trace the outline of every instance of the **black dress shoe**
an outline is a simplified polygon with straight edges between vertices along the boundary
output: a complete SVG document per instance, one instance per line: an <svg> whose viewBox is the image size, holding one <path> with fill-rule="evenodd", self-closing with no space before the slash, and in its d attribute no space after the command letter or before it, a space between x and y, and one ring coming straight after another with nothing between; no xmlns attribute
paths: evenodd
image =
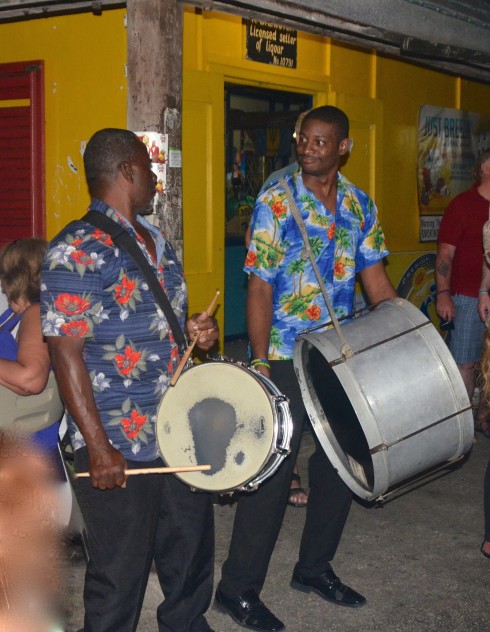
<svg viewBox="0 0 490 632"><path fill-rule="evenodd" d="M284 624L278 619L273 614L265 605L254 590L249 590L238 597L233 599L227 597L217 588L215 596L215 603L218 609L229 614L234 621L243 627L260 632L274 632L286 629Z"/></svg>
<svg viewBox="0 0 490 632"><path fill-rule="evenodd" d="M304 592L309 592L314 591L323 598L336 604L351 607L360 607L366 603L366 599L361 595L349 587L342 583L332 570L327 570L317 577L309 578L302 577L299 572L295 570L290 584L292 588Z"/></svg>

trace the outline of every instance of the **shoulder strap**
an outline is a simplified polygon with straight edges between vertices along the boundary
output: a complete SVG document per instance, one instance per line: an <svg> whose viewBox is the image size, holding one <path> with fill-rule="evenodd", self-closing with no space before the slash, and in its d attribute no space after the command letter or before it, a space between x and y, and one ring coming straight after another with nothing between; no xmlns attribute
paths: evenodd
<svg viewBox="0 0 490 632"><path fill-rule="evenodd" d="M352 350L345 340L330 300L324 283L317 266L309 241L306 227L300 213L291 190L287 182L284 178L280 178L279 183L284 187L290 210L297 224L303 239L306 253L311 263L321 291L333 324L342 346L341 351L345 358L352 355Z"/></svg>
<svg viewBox="0 0 490 632"><path fill-rule="evenodd" d="M185 351L187 345L186 340L177 318L165 293L149 263L133 237L123 226L119 224L103 213L90 209L81 219L102 230L111 236L114 244L123 249L129 254L148 282L149 286L153 293L155 299L161 308L173 333L175 340L181 354Z"/></svg>
<svg viewBox="0 0 490 632"><path fill-rule="evenodd" d="M21 318L21 314L16 314L8 307L0 316L0 331L5 330L11 332L13 328L17 325Z"/></svg>

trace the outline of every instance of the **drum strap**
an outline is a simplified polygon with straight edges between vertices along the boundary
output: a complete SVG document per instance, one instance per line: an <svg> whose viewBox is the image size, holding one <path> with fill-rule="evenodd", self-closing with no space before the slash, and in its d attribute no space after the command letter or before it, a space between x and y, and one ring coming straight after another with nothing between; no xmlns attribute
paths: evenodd
<svg viewBox="0 0 490 632"><path fill-rule="evenodd" d="M90 209L81 219L100 229L111 236L113 243L130 255L148 282L149 286L153 293L155 299L162 310L172 331L176 343L179 349L180 354L184 353L187 346L186 340L176 316L167 297L156 276L146 258L134 239L126 229L122 226L103 213Z"/></svg>
<svg viewBox="0 0 490 632"><path fill-rule="evenodd" d="M349 357L353 355L352 349L343 336L340 325L337 319L323 280L317 266L309 241L306 227L302 218L300 212L294 199L293 194L288 184L284 178L280 178L279 183L284 187L291 212L298 226L304 242L306 252L311 263L324 299L335 330L339 337L341 344L341 352L344 358Z"/></svg>

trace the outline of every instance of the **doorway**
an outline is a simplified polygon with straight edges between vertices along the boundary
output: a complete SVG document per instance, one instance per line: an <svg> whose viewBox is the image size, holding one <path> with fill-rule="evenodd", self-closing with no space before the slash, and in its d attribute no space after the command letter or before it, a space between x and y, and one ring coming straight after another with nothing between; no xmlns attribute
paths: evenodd
<svg viewBox="0 0 490 632"><path fill-rule="evenodd" d="M225 162L226 178L225 183L225 294L224 335L227 340L246 337L245 309L247 276L242 270L246 254L245 237L253 209L255 199L265 181L271 173L296 161L296 146L294 138L294 127L299 114L312 107L312 97L305 94L231 84L225 84Z"/></svg>

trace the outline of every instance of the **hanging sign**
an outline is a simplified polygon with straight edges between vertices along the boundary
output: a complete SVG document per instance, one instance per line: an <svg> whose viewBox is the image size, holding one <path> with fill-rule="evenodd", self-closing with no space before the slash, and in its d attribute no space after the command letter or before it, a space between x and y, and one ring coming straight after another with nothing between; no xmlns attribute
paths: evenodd
<svg viewBox="0 0 490 632"><path fill-rule="evenodd" d="M269 23L253 20L243 20L246 27L246 58L253 61L289 68L296 68L297 60L297 31L290 28L277 26Z"/></svg>
<svg viewBox="0 0 490 632"><path fill-rule="evenodd" d="M156 188L157 195L155 196L153 204L155 208L159 201L159 198L163 198L167 185L167 175L166 171L167 167L169 149L168 146L168 134L163 134L151 131L146 131L142 132L135 132L138 137L146 145L152 164L152 170L157 177Z"/></svg>
<svg viewBox="0 0 490 632"><path fill-rule="evenodd" d="M420 106L418 129L418 194L420 214L420 242L436 241L441 218L450 201L457 195L473 185L473 168L479 152L490 146L490 119L478 113L429 105Z"/></svg>

